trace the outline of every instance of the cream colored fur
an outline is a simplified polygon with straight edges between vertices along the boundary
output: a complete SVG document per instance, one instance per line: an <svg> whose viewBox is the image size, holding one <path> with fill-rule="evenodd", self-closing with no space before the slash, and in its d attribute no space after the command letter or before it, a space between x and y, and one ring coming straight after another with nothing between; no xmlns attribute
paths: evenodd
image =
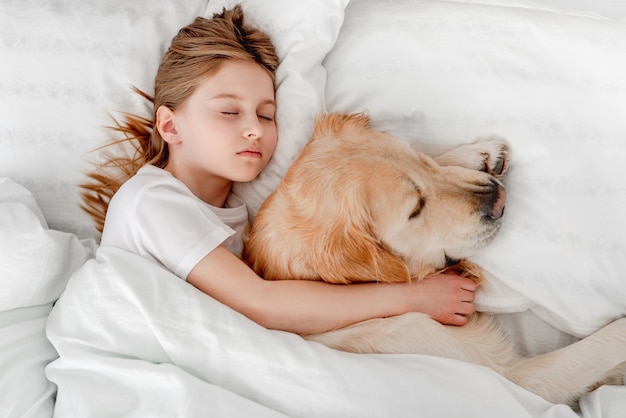
<svg viewBox="0 0 626 418"><path fill-rule="evenodd" d="M244 257L252 268L267 279L304 279L343 283L363 281L395 282L421 278L449 267L451 260L459 260L458 268L477 280L482 280L480 268L464 260L489 242L498 231L506 199L502 178L509 165L508 150L505 140L489 137L432 158L412 148L409 144L368 128L369 120L365 115L329 114L318 119L313 137L292 166L277 189L261 207L246 241ZM415 353L452 358L487 366L520 385L552 402L573 403L584 393L604 382L623 383L626 361L626 319L617 320L589 337L564 348L532 358L519 357L513 342L488 314L474 314L465 327L444 326L424 314L410 313L400 316L366 321L342 329L304 337L344 351L360 353Z"/></svg>

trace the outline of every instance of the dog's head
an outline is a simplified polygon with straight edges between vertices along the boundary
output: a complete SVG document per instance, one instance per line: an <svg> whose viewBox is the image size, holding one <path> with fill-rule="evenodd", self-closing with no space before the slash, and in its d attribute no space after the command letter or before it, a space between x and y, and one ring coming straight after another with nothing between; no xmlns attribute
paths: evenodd
<svg viewBox="0 0 626 418"><path fill-rule="evenodd" d="M504 208L505 192L499 181L488 173L456 166L441 166L433 159L413 149L408 143L368 129L369 119L363 115L330 114L319 119L312 139L292 166L279 186L260 209L246 244L245 257L257 272L269 279L285 279L289 278L318 279L338 283L362 281L405 281L426 276L458 262L486 245L497 233Z"/></svg>

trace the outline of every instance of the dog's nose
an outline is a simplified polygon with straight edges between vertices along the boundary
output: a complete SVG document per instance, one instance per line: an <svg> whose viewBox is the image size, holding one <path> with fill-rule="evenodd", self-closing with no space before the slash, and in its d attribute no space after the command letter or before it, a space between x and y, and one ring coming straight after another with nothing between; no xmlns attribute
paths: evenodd
<svg viewBox="0 0 626 418"><path fill-rule="evenodd" d="M496 193L497 197L494 202L494 204L492 208L492 212L491 217L494 219L500 219L503 215L506 203L506 189L502 185L498 184Z"/></svg>
<svg viewBox="0 0 626 418"><path fill-rule="evenodd" d="M500 219L503 215L506 203L506 189L498 181L492 180L489 186L490 192L485 195L485 200L481 208L484 218L488 220L495 220Z"/></svg>

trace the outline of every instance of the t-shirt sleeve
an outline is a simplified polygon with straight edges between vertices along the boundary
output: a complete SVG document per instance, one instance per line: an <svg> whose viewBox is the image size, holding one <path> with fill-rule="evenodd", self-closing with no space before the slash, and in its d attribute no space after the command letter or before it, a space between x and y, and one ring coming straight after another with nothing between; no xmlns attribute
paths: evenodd
<svg viewBox="0 0 626 418"><path fill-rule="evenodd" d="M136 223L130 227L135 231L134 237L138 249L149 255L181 278L186 279L189 273L202 258L222 243L235 232L221 221L217 215L206 205L192 195L181 192L175 185L165 184L158 184L154 186L142 189L140 197L135 195L131 218Z"/></svg>

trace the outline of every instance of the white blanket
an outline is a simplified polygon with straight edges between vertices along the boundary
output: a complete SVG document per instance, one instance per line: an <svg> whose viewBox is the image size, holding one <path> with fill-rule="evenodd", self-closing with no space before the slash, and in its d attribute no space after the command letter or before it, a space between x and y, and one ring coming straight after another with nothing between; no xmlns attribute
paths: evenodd
<svg viewBox="0 0 626 418"><path fill-rule="evenodd" d="M0 417L50 417L54 407L55 386L46 379L43 368L58 355L45 336L46 321L53 304L62 292L72 272L93 255L95 245L92 240L79 241L75 235L49 229L35 200L28 190L7 178L0 178Z"/></svg>
<svg viewBox="0 0 626 418"><path fill-rule="evenodd" d="M577 417L575 413L563 405L552 405L485 368L453 360L415 355L359 355L337 352L289 333L267 330L219 303L159 267L139 257L118 250L100 248L93 259L94 241L79 241L74 235L48 229L30 192L8 179L0 179L0 368L0 417L51 417L57 388L55 417L183 416L188 417L218 416L397 417L409 416L466 417ZM582 400L583 416L591 418L614 417L626 408L626 387L603 387ZM48 318L46 336L44 328L52 303L63 292Z"/></svg>
<svg viewBox="0 0 626 418"><path fill-rule="evenodd" d="M137 256L111 248L99 248L95 259L89 261L72 276L64 293L50 315L47 329L48 337L61 356L46 369L48 378L58 386L56 413L58 417L167 416L255 416L358 417L509 417L576 417L575 413L563 405L555 406L520 388L486 368L452 360L416 355L355 355L332 350L289 333L267 330L212 299L163 269Z"/></svg>

